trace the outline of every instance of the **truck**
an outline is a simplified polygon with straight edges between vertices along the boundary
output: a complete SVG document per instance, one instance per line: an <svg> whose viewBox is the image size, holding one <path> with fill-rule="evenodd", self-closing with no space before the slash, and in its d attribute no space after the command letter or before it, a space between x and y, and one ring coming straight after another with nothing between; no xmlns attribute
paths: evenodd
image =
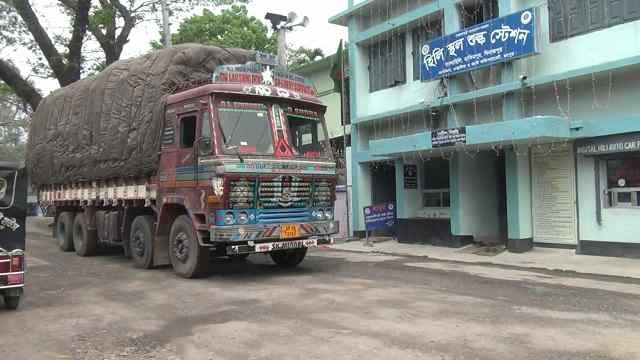
<svg viewBox="0 0 640 360"><path fill-rule="evenodd" d="M93 256L101 246L120 246L137 267L146 269L169 264L180 277L191 278L204 274L211 257L224 257L241 259L255 253L268 254L277 266L294 267L304 260L308 248L331 243L340 226L334 219L336 167L328 140L324 116L326 108L318 98L312 85L303 78L278 67L271 56L256 54L255 59L241 64L221 64L203 81L160 96L153 105L157 133L147 132L145 136L159 139L153 150L158 154L151 167L152 171L143 177L135 173L136 165L112 177L97 163L95 172L108 174L94 178L85 174L73 181L57 182L41 180L36 184L41 207L51 209L54 219L54 236L61 251L74 251L81 256ZM30 139L28 154L32 172L38 173L36 143L47 140ZM55 132L55 146L78 140L68 132ZM112 106L109 111L113 116L129 116L131 109ZM146 139L132 138L132 132L112 134L136 143ZM57 162L55 149L39 156L51 156L46 162ZM84 161L81 155L76 157L72 166ZM39 106L33 122L44 121L38 118ZM94 128L88 135L98 136ZM96 148L91 142L86 149ZM48 179L60 174L52 172Z"/></svg>
<svg viewBox="0 0 640 360"><path fill-rule="evenodd" d="M0 161L0 294L7 309L14 310L18 308L24 287L25 263L25 225L27 209L27 178L23 164L5 161Z"/></svg>

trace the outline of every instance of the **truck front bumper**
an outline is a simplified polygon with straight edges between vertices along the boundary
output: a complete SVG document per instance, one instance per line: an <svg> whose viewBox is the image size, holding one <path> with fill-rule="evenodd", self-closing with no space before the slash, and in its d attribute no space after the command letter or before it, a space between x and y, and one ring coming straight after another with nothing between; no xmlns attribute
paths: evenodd
<svg viewBox="0 0 640 360"><path fill-rule="evenodd" d="M339 232L339 223L336 221L321 221L317 222L312 222L288 224L265 224L237 226L212 226L210 229L210 242L214 244L219 243L234 243L261 242L279 240L289 240L309 238L329 238L333 235ZM286 225L295 225L298 230L297 236L285 238L282 234L282 227Z"/></svg>

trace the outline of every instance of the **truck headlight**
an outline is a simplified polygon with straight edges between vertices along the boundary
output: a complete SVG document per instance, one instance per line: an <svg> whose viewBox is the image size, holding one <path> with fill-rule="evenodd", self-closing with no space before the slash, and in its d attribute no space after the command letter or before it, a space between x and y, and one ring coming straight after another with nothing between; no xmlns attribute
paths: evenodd
<svg viewBox="0 0 640 360"><path fill-rule="evenodd" d="M324 215L324 212L321 210L317 210L313 212L313 216L317 219L323 219Z"/></svg>
<svg viewBox="0 0 640 360"><path fill-rule="evenodd" d="M247 212L243 211L238 214L238 223L243 225L248 223L249 221L249 216Z"/></svg>
<svg viewBox="0 0 640 360"><path fill-rule="evenodd" d="M328 209L324 211L324 215L327 220L329 220L333 219L333 211L330 209Z"/></svg>
<svg viewBox="0 0 640 360"><path fill-rule="evenodd" d="M232 213L234 212L226 212L224 216L224 224L227 225L233 225L235 222L235 215Z"/></svg>

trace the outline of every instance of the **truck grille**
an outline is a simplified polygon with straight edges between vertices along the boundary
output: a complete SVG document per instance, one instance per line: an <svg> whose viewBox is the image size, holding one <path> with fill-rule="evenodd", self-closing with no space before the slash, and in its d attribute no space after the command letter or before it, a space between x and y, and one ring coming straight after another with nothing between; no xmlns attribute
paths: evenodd
<svg viewBox="0 0 640 360"><path fill-rule="evenodd" d="M291 176L281 176L270 180L262 181L260 184L259 193L260 207L264 209L278 209L283 208L287 209L296 208L304 208L309 207L311 201L312 189L312 182Z"/></svg>
<svg viewBox="0 0 640 360"><path fill-rule="evenodd" d="M234 209L246 209L255 208L255 191L256 179L242 178L229 181L229 193L228 197L229 201L229 208Z"/></svg>

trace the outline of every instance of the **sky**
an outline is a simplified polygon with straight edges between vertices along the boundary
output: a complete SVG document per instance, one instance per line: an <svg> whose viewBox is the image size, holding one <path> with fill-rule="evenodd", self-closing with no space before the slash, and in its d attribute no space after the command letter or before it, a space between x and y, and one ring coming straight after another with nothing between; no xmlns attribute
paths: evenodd
<svg viewBox="0 0 640 360"><path fill-rule="evenodd" d="M327 56L333 54L337 49L340 39L347 40L347 28L327 23L329 18L347 8L347 0L252 0L248 7L250 14L262 20L267 12L279 13L285 15L292 11L297 13L300 19L306 15L311 19L308 28L298 27L288 35L288 44L293 47L321 48ZM130 37L130 42L126 45L121 58L133 57L146 53L150 48L149 43L153 40L159 40L159 30L155 22L148 22L135 28ZM43 17L43 25L48 29L62 31L60 27L60 15L55 15L56 6L54 0L42 0L37 9ZM58 87L57 81L49 79L34 79L37 86L45 95ZM19 67L23 73L28 72L29 68L26 64L16 59ZM181 19L172 19L172 31L176 31ZM201 13L202 8L196 8L192 15Z"/></svg>

